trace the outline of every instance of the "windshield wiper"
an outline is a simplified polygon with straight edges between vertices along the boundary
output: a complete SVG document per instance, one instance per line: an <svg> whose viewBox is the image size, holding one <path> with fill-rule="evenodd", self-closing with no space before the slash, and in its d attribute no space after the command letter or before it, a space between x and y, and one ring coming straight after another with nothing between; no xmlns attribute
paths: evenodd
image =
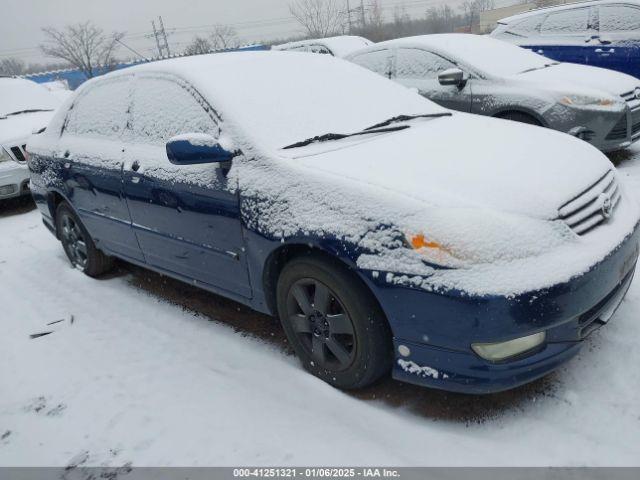
<svg viewBox="0 0 640 480"><path fill-rule="evenodd" d="M10 113L4 115L0 117L2 119L4 119L10 116L14 116L22 114L30 113L43 112L50 112L54 110L52 109L26 109L28 110L23 110Z"/></svg>
<svg viewBox="0 0 640 480"><path fill-rule="evenodd" d="M344 139L345 138L369 134L390 132L402 130L409 128L409 126L399 126L383 129L366 129L360 132L353 133L349 134L329 133L322 135L313 137L284 147L282 149L290 149L297 148L309 145L313 143Z"/></svg>
<svg viewBox="0 0 640 480"><path fill-rule="evenodd" d="M536 67L522 71L520 74L528 73L531 72L548 68L552 66L555 66L560 64L557 62L552 62L554 63L545 64L545 65L540 67Z"/></svg>
<svg viewBox="0 0 640 480"><path fill-rule="evenodd" d="M419 118L436 118L452 116L452 112L440 112L442 113L429 114L407 115L400 115L389 119L383 122L374 125L369 127L364 130L365 132L387 126L394 123L402 122L411 120Z"/></svg>

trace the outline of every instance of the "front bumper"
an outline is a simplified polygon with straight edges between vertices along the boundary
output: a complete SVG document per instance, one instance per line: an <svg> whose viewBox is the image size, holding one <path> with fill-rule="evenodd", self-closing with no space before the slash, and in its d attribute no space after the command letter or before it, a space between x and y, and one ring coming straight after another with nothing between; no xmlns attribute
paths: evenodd
<svg viewBox="0 0 640 480"><path fill-rule="evenodd" d="M29 194L29 172L26 166L10 161L0 163L0 200L16 197L23 195Z"/></svg>
<svg viewBox="0 0 640 480"><path fill-rule="evenodd" d="M466 393L483 394L507 390L537 379L551 372L577 353L586 337L606 323L622 300L632 280L638 256L639 229L637 225L635 230L606 258L586 273L567 282L539 291L525 293L511 298L502 296L474 296L458 293L435 293L408 286L392 285L384 281L385 275L365 273L365 279L378 299L389 320L394 335L395 359L392 377L402 381L435 388ZM471 350L471 343L500 342L537 333L545 330L547 335L545 343L533 351L510 360L494 363L482 359Z"/></svg>

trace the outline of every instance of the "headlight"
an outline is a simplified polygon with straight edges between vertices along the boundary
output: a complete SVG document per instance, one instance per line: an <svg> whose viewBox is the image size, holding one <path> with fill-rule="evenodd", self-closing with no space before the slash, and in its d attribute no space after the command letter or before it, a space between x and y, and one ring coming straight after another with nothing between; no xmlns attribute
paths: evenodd
<svg viewBox="0 0 640 480"><path fill-rule="evenodd" d="M622 102L612 98L601 97L601 98L584 95L575 95L566 95L560 99L560 103L568 106L579 107L596 107L608 108L622 105Z"/></svg>
<svg viewBox="0 0 640 480"><path fill-rule="evenodd" d="M545 331L535 334L510 340L505 342L493 343L476 343L471 346L474 352L482 358L493 362L500 361L525 353L541 345L545 341L546 335Z"/></svg>
<svg viewBox="0 0 640 480"><path fill-rule="evenodd" d="M0 163L7 161L12 161L12 159L5 150L4 148L0 146Z"/></svg>

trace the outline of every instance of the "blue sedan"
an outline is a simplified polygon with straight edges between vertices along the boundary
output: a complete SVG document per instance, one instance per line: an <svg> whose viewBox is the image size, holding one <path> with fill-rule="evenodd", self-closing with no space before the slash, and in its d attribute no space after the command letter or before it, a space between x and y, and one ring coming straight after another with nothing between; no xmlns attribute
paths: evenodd
<svg viewBox="0 0 640 480"><path fill-rule="evenodd" d="M576 354L586 337L611 319L631 283L638 254L638 205L629 198L613 166L597 149L575 138L541 128L446 110L404 87L350 63L327 56L282 52L212 54L142 65L90 80L60 109L44 133L32 137L27 146L33 194L45 224L60 241L72 267L92 277L104 274L118 258L198 286L278 317L302 365L314 375L339 388L363 388L390 372L399 380L446 390L479 393L509 389L543 376Z"/></svg>

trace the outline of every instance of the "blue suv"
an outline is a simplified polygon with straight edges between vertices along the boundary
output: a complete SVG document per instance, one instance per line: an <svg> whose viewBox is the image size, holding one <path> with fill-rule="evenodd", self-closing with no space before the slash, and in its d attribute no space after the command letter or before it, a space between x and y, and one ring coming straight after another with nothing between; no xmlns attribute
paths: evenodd
<svg viewBox="0 0 640 480"><path fill-rule="evenodd" d="M60 241L72 266L92 277L104 273L117 258L199 286L280 318L291 345L307 370L340 389L364 387L391 371L396 379L447 390L482 393L508 389L543 376L576 354L586 337L610 320L630 285L638 255L638 205L629 198L613 166L597 149L575 138L541 128L446 110L404 87L353 64L327 56L282 52L205 55L145 64L88 81L58 112L44 132L31 138L27 147L34 196L45 224Z"/></svg>
<svg viewBox="0 0 640 480"><path fill-rule="evenodd" d="M601 0L595 1L574 3L566 5L535 10L500 20L497 27L490 35L511 42L558 61L583 64L615 70L640 78L640 2L631 0Z"/></svg>

